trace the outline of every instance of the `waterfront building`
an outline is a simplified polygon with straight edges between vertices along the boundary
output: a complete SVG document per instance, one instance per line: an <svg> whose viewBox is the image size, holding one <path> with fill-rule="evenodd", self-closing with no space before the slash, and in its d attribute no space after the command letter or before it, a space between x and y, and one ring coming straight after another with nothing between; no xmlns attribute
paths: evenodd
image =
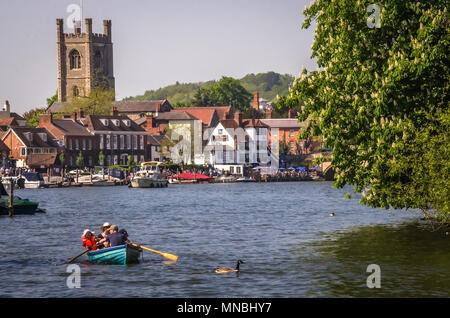
<svg viewBox="0 0 450 318"><path fill-rule="evenodd" d="M267 127L259 119L243 119L240 111L235 111L233 119L228 119L222 120L211 130L205 148L204 146L205 162L211 164L217 169L235 175L244 175L245 167L262 164L266 164L270 161L267 139Z"/></svg>
<svg viewBox="0 0 450 318"><path fill-rule="evenodd" d="M44 114L40 115L38 127L41 128L45 128L55 139L60 146L64 148L65 165L69 167L77 167L77 159L81 153L84 161L85 161L83 166L92 167L98 164L98 156L99 152L98 141L95 135L92 134L83 124L78 121L79 118L84 118L83 113L80 109L78 113L73 113L70 118L54 119L52 114L49 110Z"/></svg>
<svg viewBox="0 0 450 318"><path fill-rule="evenodd" d="M269 131L269 141L272 137L277 138L281 142L285 144L288 148L287 153L291 155L306 154L308 151L308 141L304 140L299 142L298 139L299 130L304 127L305 127L306 123L304 122L299 122L297 118L289 118L271 119L271 112L267 110L266 115L266 119L261 119L261 122L268 127Z"/></svg>
<svg viewBox="0 0 450 318"><path fill-rule="evenodd" d="M103 165L127 165L130 155L135 163L146 161L149 159L147 144L148 133L127 116L119 115L116 107L113 107L109 116L99 115L89 115L78 120L87 130L98 139L98 151L101 151L105 157Z"/></svg>
<svg viewBox="0 0 450 318"><path fill-rule="evenodd" d="M10 159L14 161L17 168L46 169L54 165L59 151L62 150L52 135L45 128L23 127L15 126L9 128L7 132L2 136L2 141L9 150Z"/></svg>

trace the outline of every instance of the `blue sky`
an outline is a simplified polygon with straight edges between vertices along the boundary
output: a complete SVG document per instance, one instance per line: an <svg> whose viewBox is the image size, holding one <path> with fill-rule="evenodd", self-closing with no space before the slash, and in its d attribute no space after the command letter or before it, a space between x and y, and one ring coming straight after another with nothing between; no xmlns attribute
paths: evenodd
<svg viewBox="0 0 450 318"><path fill-rule="evenodd" d="M178 82L194 82L219 79L223 76L242 77L249 73L256 73L272 71L297 75L303 65L308 68L315 68L315 63L310 59L313 30L301 30L303 20L302 11L309 0L167 0L163 1L147 0L84 0L84 18L93 18L94 32L103 33L102 20L112 19L114 51L114 62L117 99L142 94L147 90L155 89ZM0 103L9 100L12 106L12 110L21 114L32 108L45 106L45 100L56 92L57 85L56 44L56 18L68 19L71 14L66 11L70 4L79 4L80 0L19 0L9 1L1 0L0 5L0 33L2 41L0 67ZM66 32L73 31L66 28Z"/></svg>

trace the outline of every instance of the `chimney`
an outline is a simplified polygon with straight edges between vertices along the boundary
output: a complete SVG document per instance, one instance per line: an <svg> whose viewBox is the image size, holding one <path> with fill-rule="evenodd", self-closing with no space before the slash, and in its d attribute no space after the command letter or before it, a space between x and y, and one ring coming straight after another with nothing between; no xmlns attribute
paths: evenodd
<svg viewBox="0 0 450 318"><path fill-rule="evenodd" d="M73 121L76 121L77 119L77 113L75 112L73 112L70 117Z"/></svg>
<svg viewBox="0 0 450 318"><path fill-rule="evenodd" d="M10 113L10 105L8 100L6 100L3 108L3 111Z"/></svg>
<svg viewBox="0 0 450 318"><path fill-rule="evenodd" d="M153 115L152 113L148 113L150 114L146 115L146 128L149 129L154 128L153 125Z"/></svg>
<svg viewBox="0 0 450 318"><path fill-rule="evenodd" d="M79 108L78 110L78 114L77 115L79 119L84 118L84 113L82 108Z"/></svg>
<svg viewBox="0 0 450 318"><path fill-rule="evenodd" d="M53 116L53 114L49 111L48 110L45 114L41 114L39 117L39 126L44 128L45 127L48 125L52 124Z"/></svg>
<svg viewBox="0 0 450 318"><path fill-rule="evenodd" d="M288 118L290 119L295 118L294 111L293 109L290 109L288 113Z"/></svg>
<svg viewBox="0 0 450 318"><path fill-rule="evenodd" d="M266 112L266 119L272 119L272 113L271 109L266 109L265 114Z"/></svg>
<svg viewBox="0 0 450 318"><path fill-rule="evenodd" d="M236 110L234 115L234 119L239 126L243 125L242 124L242 113L238 110Z"/></svg>
<svg viewBox="0 0 450 318"><path fill-rule="evenodd" d="M113 106L111 110L111 111L110 115L113 116L118 116L118 111L117 107Z"/></svg>
<svg viewBox="0 0 450 318"><path fill-rule="evenodd" d="M259 111L259 94L260 93L256 92L254 94L254 99L253 108Z"/></svg>

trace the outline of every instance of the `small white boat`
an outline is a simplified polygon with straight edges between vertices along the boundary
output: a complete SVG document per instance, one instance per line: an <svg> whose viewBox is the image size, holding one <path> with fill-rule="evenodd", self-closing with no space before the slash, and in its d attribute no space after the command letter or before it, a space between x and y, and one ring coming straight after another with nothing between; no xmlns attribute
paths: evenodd
<svg viewBox="0 0 450 318"><path fill-rule="evenodd" d="M178 184L181 182L177 179L172 177L168 177L168 183L171 184Z"/></svg>
<svg viewBox="0 0 450 318"><path fill-rule="evenodd" d="M168 187L169 180L161 173L159 166L163 163L159 162L142 162L141 165L141 169L137 172L136 172L131 180L130 185L133 188L163 188Z"/></svg>
<svg viewBox="0 0 450 318"><path fill-rule="evenodd" d="M10 185L10 180L13 179L15 185L20 188L31 189L37 189L45 186L45 182L41 174L39 173L30 172L26 172L21 175L17 177L4 177L2 178L2 182L5 188L9 189Z"/></svg>
<svg viewBox="0 0 450 318"><path fill-rule="evenodd" d="M215 179L215 183L233 183L237 181L237 178L236 178L232 176L227 176L229 177L221 176L223 177L219 177Z"/></svg>
<svg viewBox="0 0 450 318"><path fill-rule="evenodd" d="M235 181L238 182L246 182L244 183L251 182L256 182L256 180L251 178L241 177L243 178L239 178Z"/></svg>

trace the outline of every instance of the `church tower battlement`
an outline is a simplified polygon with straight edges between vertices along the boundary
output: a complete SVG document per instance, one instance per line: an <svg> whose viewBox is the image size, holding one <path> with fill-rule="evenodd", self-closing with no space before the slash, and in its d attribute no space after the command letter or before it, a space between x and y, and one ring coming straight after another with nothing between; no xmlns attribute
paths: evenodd
<svg viewBox="0 0 450 318"><path fill-rule="evenodd" d="M103 20L104 34L93 33L92 28L92 19L85 19L85 32L81 33L81 28L74 23L74 33L64 33L64 19L57 19L57 52L58 74L58 102L64 102L68 101L75 96L87 96L93 87L98 86L106 86L115 89L115 81L113 67L112 20Z"/></svg>

